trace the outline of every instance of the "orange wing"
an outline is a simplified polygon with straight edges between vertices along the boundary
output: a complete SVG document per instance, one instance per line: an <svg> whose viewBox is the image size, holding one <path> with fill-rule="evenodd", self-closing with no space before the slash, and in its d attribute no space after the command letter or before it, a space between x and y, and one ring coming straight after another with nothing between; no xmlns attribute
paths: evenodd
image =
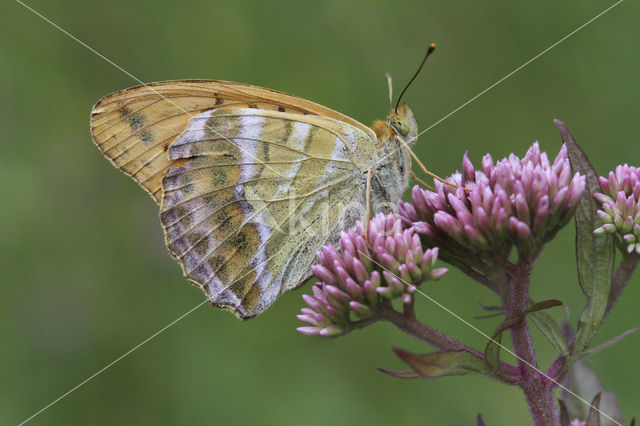
<svg viewBox="0 0 640 426"><path fill-rule="evenodd" d="M187 127L193 117L205 111L224 107L253 108L322 116L338 120L359 128L376 140L375 134L370 128L349 117L310 101L286 93L245 84L212 80L175 80L138 86L113 93L102 98L92 109L90 125L94 142L104 154L114 165L133 178L160 204L162 197L162 179L167 169L182 165L185 160L170 160L168 153L169 146Z"/></svg>

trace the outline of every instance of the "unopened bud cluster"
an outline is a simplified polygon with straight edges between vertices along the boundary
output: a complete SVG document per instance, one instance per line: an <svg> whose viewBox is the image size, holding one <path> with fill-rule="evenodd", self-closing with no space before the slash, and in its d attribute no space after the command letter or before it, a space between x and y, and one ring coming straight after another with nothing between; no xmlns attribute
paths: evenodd
<svg viewBox="0 0 640 426"><path fill-rule="evenodd" d="M434 268L438 253L438 248L423 250L419 236L413 228L402 230L401 219L396 215L377 214L369 223L367 229L359 221L355 228L341 234L339 250L328 244L317 255L321 262L311 268L318 281L312 288L313 295L302 295L306 305L297 318L309 325L297 329L304 334L328 337L336 336L349 332L355 321L371 317L385 300L400 298L406 303L410 303L417 288L424 281L438 279L448 271L444 268Z"/></svg>
<svg viewBox="0 0 640 426"><path fill-rule="evenodd" d="M602 208L597 213L602 222L601 226L596 229L594 233L609 233L620 236L628 253L635 252L640 254L640 168L632 167L626 164L616 167L615 171L610 172L608 178L600 177L600 184L604 193L595 193L594 197L602 204Z"/></svg>
<svg viewBox="0 0 640 426"><path fill-rule="evenodd" d="M586 178L577 173L572 176L566 149L564 145L552 164L535 142L522 159L512 154L496 163L488 153L482 160L482 170L476 170L466 154L463 158L462 173L456 173L447 179L453 186L434 181L436 192L428 191L416 186L412 192L412 203L399 202L399 210L404 219L421 233L430 246L440 246L443 256L456 255L460 257L466 253L493 252L503 257L514 244L521 254L528 254L537 250L554 236L571 218L584 191Z"/></svg>

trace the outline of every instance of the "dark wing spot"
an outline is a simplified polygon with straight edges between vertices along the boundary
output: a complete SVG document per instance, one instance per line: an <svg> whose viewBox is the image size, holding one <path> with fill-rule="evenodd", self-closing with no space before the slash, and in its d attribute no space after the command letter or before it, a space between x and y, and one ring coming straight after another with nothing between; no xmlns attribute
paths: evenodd
<svg viewBox="0 0 640 426"><path fill-rule="evenodd" d="M139 136L141 140L144 144L148 144L152 142L153 142L153 137L152 133L148 130L145 130L141 132Z"/></svg>
<svg viewBox="0 0 640 426"><path fill-rule="evenodd" d="M193 233L191 239L194 244L194 250L198 255L202 256L206 255L210 247L210 243L209 239L206 235L198 233Z"/></svg>
<svg viewBox="0 0 640 426"><path fill-rule="evenodd" d="M145 119L144 115L138 112L139 113L135 113L128 115L126 119L130 126L133 131L135 131L142 126L143 123Z"/></svg>
<svg viewBox="0 0 640 426"><path fill-rule="evenodd" d="M209 259L209 263L212 268L214 272L218 277L224 281L226 281L226 261L225 257L221 255L217 255Z"/></svg>
<svg viewBox="0 0 640 426"><path fill-rule="evenodd" d="M231 216L224 211L222 211L217 215L216 216L216 221L218 224L222 232L228 231L229 225L231 224L232 218Z"/></svg>
<svg viewBox="0 0 640 426"><path fill-rule="evenodd" d="M206 121L205 133L207 138L214 139L224 136L227 139L235 139L242 130L242 126L239 120L235 118L222 117L217 115L214 115Z"/></svg>
<svg viewBox="0 0 640 426"><path fill-rule="evenodd" d="M132 110L129 108L125 106L124 106L120 108L119 111L121 118L124 118L128 116L132 113Z"/></svg>
<svg viewBox="0 0 640 426"><path fill-rule="evenodd" d="M176 222L180 222L184 227L188 227L191 223L191 219L190 210L183 206L178 206L165 211L161 213L161 221L166 224L172 224Z"/></svg>
<svg viewBox="0 0 640 426"><path fill-rule="evenodd" d="M227 173L225 169L220 167L219 167L215 169L214 170L212 174L212 183L214 187L219 187L225 184L227 180Z"/></svg>
<svg viewBox="0 0 640 426"><path fill-rule="evenodd" d="M247 277L245 286L250 286L242 301L242 305L243 309L247 312L253 311L256 306L260 296L261 290L259 285L254 285L253 282L255 279L255 272Z"/></svg>
<svg viewBox="0 0 640 426"><path fill-rule="evenodd" d="M241 253L242 253L246 250L249 245L249 240L244 232L241 231L236 234L233 238L233 244L236 249Z"/></svg>
<svg viewBox="0 0 640 426"><path fill-rule="evenodd" d="M191 183L187 183L182 186L182 192L186 195L187 195L193 192L194 188L194 185Z"/></svg>

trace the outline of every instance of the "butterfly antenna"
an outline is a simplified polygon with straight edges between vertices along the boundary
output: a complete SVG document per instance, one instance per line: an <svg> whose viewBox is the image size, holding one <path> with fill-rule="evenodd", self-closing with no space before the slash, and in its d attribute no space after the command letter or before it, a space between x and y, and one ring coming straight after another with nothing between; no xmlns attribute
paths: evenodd
<svg viewBox="0 0 640 426"><path fill-rule="evenodd" d="M395 112L397 115L397 109L402 98L404 94L408 88L412 83L418 75L423 67L427 59L431 54L435 50L436 46L433 42L428 47L428 49L423 60L417 70L413 76L404 88L399 97L396 104L395 108Z"/></svg>
<svg viewBox="0 0 640 426"><path fill-rule="evenodd" d="M393 106L393 94L392 81L392 77L390 73L387 73L385 76L388 84L389 102L389 108L391 109Z"/></svg>

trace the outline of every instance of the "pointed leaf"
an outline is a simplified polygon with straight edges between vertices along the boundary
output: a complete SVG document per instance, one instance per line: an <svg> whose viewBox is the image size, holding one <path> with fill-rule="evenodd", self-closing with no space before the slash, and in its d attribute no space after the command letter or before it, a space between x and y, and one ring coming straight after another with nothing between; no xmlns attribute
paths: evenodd
<svg viewBox="0 0 640 426"><path fill-rule="evenodd" d="M525 314L529 314L535 312L545 310L553 307L560 306L565 307L566 312L568 309L565 304L561 301L557 299L549 299L539 302L530 305L525 312Z"/></svg>
<svg viewBox="0 0 640 426"><path fill-rule="evenodd" d="M410 370L396 371L386 369L381 367L377 367L378 370L383 373L391 376L396 378L407 379L415 379L422 378L422 376L418 375L414 370Z"/></svg>
<svg viewBox="0 0 640 426"><path fill-rule="evenodd" d="M595 347L591 349L587 350L583 352L583 358L586 359L594 355L604 349L620 341L629 335L639 330L640 330L640 325L623 333Z"/></svg>
<svg viewBox="0 0 640 426"><path fill-rule="evenodd" d="M543 311L529 313L528 318L551 344L559 354L565 357L569 356L569 347L565 338L558 325L551 315Z"/></svg>
<svg viewBox="0 0 640 426"><path fill-rule="evenodd" d="M503 315L503 313L493 313L495 314L478 315L474 315L473 318L476 319L486 319L498 317Z"/></svg>
<svg viewBox="0 0 640 426"><path fill-rule="evenodd" d="M474 372L489 375L490 373L482 360L468 351L444 351L426 354L413 354L400 349L394 348L394 352L404 361L411 366L413 370L422 377L427 378L434 378L453 375L461 375Z"/></svg>
<svg viewBox="0 0 640 426"><path fill-rule="evenodd" d="M500 362L500 351L502 347L502 333L522 321L524 317L522 313L505 319L497 328L485 348L484 355L485 353L485 362L494 373L502 371L499 366Z"/></svg>
<svg viewBox="0 0 640 426"><path fill-rule="evenodd" d="M601 393L598 393L593 399L591 403L588 415L586 421L586 426L601 426L600 420L600 416L599 407L600 403Z"/></svg>
<svg viewBox="0 0 640 426"><path fill-rule="evenodd" d="M486 311L497 311L502 312L504 307L500 306L488 305L484 305L483 303L478 300L477 303L480 307L482 309Z"/></svg>
<svg viewBox="0 0 640 426"><path fill-rule="evenodd" d="M560 410L560 420L561 426L571 426L571 419L566 405L563 400L559 399L558 402Z"/></svg>
<svg viewBox="0 0 640 426"><path fill-rule="evenodd" d="M609 233L594 234L597 224L597 204L592 195L596 192L602 192L597 173L569 130L561 121L555 120L556 125L567 148L572 170L585 176L585 192L579 203L575 214L576 232L576 252L578 279L583 292L587 298L587 302L579 318L578 328L573 347L573 360L579 359L591 342L604 317L613 274L615 252L614 239Z"/></svg>

